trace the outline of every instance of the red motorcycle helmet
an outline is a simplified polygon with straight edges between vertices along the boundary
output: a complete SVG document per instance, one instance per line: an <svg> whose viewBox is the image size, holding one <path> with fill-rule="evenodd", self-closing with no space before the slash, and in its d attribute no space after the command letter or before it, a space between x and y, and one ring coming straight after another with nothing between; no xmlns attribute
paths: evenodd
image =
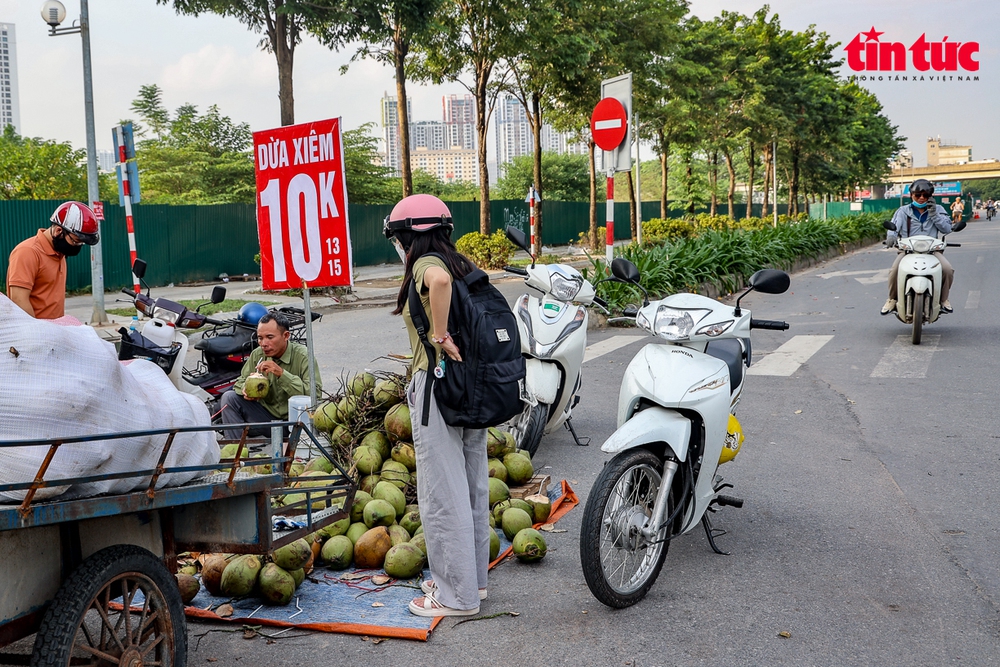
<svg viewBox="0 0 1000 667"><path fill-rule="evenodd" d="M60 205L50 217L50 221L61 228L66 232L78 238L84 243L93 246L99 242L99 224L96 216L90 207L77 201L69 201Z"/></svg>

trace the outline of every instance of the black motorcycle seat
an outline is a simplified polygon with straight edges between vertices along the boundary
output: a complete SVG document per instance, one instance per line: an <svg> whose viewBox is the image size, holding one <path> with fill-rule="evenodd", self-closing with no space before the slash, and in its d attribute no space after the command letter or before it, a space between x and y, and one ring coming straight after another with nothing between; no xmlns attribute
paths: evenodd
<svg viewBox="0 0 1000 667"><path fill-rule="evenodd" d="M725 362L729 368L731 391L735 390L742 382L744 375L743 347L738 339L723 339L709 342L706 347L706 353Z"/></svg>
<svg viewBox="0 0 1000 667"><path fill-rule="evenodd" d="M209 355L216 356L226 356L241 353L249 353L253 347L252 341L253 331L237 328L233 334L224 334L201 340L194 345L195 349L203 351Z"/></svg>

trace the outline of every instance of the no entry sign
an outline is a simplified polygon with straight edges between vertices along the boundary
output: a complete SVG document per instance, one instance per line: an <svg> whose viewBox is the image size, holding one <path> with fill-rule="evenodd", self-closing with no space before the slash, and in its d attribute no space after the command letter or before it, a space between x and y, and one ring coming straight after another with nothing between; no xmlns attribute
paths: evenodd
<svg viewBox="0 0 1000 667"><path fill-rule="evenodd" d="M626 135L628 128L628 119L626 110L620 101L612 97L607 97L600 100L594 109L591 119L591 126L592 136L597 146L606 151L612 151L620 146Z"/></svg>
<svg viewBox="0 0 1000 667"><path fill-rule="evenodd" d="M253 133L257 196L257 217L260 246L263 289L301 288L304 282L313 287L353 285L344 160L340 118L279 128Z"/></svg>

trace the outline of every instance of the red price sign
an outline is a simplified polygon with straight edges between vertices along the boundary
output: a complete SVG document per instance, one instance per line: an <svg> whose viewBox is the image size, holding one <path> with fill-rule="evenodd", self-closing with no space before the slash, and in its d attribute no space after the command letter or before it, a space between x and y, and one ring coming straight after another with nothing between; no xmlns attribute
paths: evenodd
<svg viewBox="0 0 1000 667"><path fill-rule="evenodd" d="M257 196L257 215L263 286L266 290L301 288L304 280L310 287L351 286L353 282L343 148L339 118L257 132L253 134Z"/></svg>

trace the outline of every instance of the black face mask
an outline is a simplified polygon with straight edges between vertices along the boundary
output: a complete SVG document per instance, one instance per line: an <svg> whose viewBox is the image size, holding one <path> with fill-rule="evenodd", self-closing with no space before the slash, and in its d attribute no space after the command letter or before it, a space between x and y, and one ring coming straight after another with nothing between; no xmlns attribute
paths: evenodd
<svg viewBox="0 0 1000 667"><path fill-rule="evenodd" d="M78 255L83 248L83 245L74 245L68 242L65 237L65 231L58 236L53 236L53 246L56 251L65 256L70 257Z"/></svg>

